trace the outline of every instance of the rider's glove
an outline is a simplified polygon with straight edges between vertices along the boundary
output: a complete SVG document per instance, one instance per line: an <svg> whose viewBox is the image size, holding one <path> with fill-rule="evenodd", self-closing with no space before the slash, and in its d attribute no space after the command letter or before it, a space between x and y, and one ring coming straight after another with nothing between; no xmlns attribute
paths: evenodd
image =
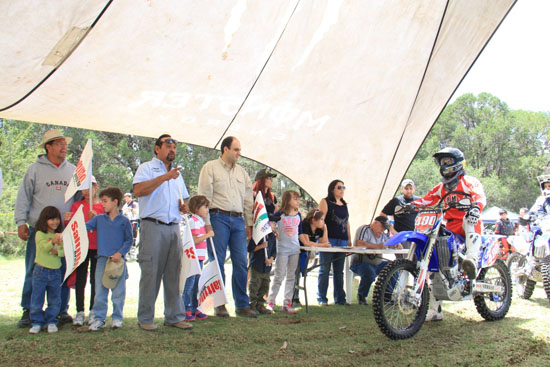
<svg viewBox="0 0 550 367"><path fill-rule="evenodd" d="M478 222L481 216L480 209L478 206L473 206L469 211L466 216L467 223L472 225L476 225Z"/></svg>

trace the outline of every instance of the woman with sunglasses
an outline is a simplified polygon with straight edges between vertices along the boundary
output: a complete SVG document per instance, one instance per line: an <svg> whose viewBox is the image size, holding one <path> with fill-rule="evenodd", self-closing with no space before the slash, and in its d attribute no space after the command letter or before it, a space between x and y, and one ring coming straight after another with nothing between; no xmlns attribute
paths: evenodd
<svg viewBox="0 0 550 367"><path fill-rule="evenodd" d="M329 243L334 247L344 247L351 243L349 219L349 215L346 201L343 199L345 190L344 183L340 180L334 180L329 184L327 197L321 200L318 209L326 214L325 221L327 229ZM329 272L332 264L333 274L334 300L335 304L346 305L346 296L343 285L343 272L345 261L343 256L339 253L320 252L319 256L321 265L319 270L318 287L318 305L325 306L329 303L326 296L328 285Z"/></svg>

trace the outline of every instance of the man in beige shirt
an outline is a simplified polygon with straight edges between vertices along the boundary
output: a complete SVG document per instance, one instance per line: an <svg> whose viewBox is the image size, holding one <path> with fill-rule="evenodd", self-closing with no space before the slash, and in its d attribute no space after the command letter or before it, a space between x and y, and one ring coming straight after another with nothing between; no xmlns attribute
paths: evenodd
<svg viewBox="0 0 550 367"><path fill-rule="evenodd" d="M237 162L241 152L240 142L235 137L229 136L222 141L220 158L206 163L201 170L198 185L198 194L206 196L210 202L210 212L206 225L210 225L215 234L214 245L222 276L225 282L224 264L228 247L229 249L233 268L232 281L232 287L237 316L256 317L257 313L249 308L249 298L246 292L247 276L247 240L251 237L253 220L252 216L253 202L252 183L247 173ZM215 308L216 317L229 317L224 305ZM210 261L214 258L209 248Z"/></svg>

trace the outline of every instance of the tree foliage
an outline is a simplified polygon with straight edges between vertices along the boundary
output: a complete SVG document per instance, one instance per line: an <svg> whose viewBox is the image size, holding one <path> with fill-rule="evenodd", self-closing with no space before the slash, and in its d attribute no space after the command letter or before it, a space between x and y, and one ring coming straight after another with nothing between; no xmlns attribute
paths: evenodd
<svg viewBox="0 0 550 367"><path fill-rule="evenodd" d="M74 138L68 147L67 160L76 164L88 139L92 139L93 155L93 173L97 180L100 188L115 186L126 192L132 192L132 182L134 174L141 163L149 160L153 157L155 139L151 138L97 131L0 119L0 128L2 132L0 139L0 165L3 171L4 188L0 202L0 231L17 232L13 216L14 207L19 185L28 166L34 162L39 154L46 152L38 147L46 130L54 128L60 129L65 135ZM198 146L180 143L174 164L183 167L182 174L191 196L197 194L197 183L201 167L208 161L219 157L220 151ZM280 174L273 184L273 192L280 199L284 190L291 189L302 192L304 210L314 205L314 201L293 182ZM24 243L14 235L4 234L4 238L0 238L0 253L17 253L24 249ZM242 157L239 161L253 180L256 171L266 166Z"/></svg>
<svg viewBox="0 0 550 367"><path fill-rule="evenodd" d="M518 110L510 110L506 104L491 94L482 93L477 96L465 94L446 107L419 150L406 175L418 183L418 192L424 194L440 180L438 169L431 156L442 147L453 146L463 151L466 157L466 172L480 179L486 191L489 206L497 206L516 211L521 207L530 207L540 193L536 177L550 170L550 113Z"/></svg>
<svg viewBox="0 0 550 367"><path fill-rule="evenodd" d="M517 211L522 206L530 207L539 194L536 176L550 171L550 113L518 110L510 110L504 102L486 92L477 96L465 94L446 107L419 150L406 175L418 184L418 194L424 194L440 180L438 169L431 156L443 146L454 146L465 152L467 163L467 172L479 178L484 186L490 207L494 205ZM92 139L94 155L93 170L100 187L117 186L125 192L131 192L133 176L138 166L153 156L155 139L136 136L0 119L0 163L4 178L4 189L0 202L0 231L16 231L13 215L13 210L19 185L26 169L45 150L37 148L45 131L56 127L74 139L69 146L67 160L76 163L88 139ZM219 151L181 143L178 148L175 164L183 167L182 174L191 195L196 194L198 177L204 163L219 156ZM302 193L304 211L317 204L303 190L286 177L280 175L274 182L274 192L279 199L285 190L292 189ZM25 245L14 236L8 235L0 239L0 253L17 253ZM256 171L265 166L257 162L242 158L240 162L253 180Z"/></svg>

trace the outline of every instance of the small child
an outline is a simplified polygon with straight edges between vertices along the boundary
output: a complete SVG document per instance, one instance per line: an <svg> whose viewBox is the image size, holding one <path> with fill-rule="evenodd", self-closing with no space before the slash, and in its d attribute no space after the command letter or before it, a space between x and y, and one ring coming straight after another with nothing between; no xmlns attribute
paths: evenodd
<svg viewBox="0 0 550 367"><path fill-rule="evenodd" d="M270 293L267 300L268 304L267 309L273 311L275 300L286 273L285 291L282 311L291 314L297 313L291 303L294 291L295 279L295 273L299 258L300 250L299 235L302 234L301 217L299 211L299 194L295 191L290 190L284 192L282 198L282 203L280 211L280 219L278 222L278 228L277 257L275 261L275 274ZM275 217L279 214L275 212Z"/></svg>
<svg viewBox="0 0 550 367"><path fill-rule="evenodd" d="M76 270L76 282L75 286L77 314L73 320L73 325L80 326L84 325L85 314L84 309L85 291L87 280L89 266L90 290L89 315L88 322L90 326L94 320L94 316L92 311L95 295L95 273L97 261L97 235L96 231L89 231L88 234L89 245L88 252L86 259L80 264ZM73 203L71 211L65 213L65 222L68 223L81 205L83 205L83 210L85 222L95 215L104 213L102 205L97 194L98 186L95 176L91 176L92 188L92 209L90 209L90 189L82 189L83 200ZM90 216L90 211L93 211L92 216Z"/></svg>
<svg viewBox="0 0 550 367"><path fill-rule="evenodd" d="M189 211L194 214L189 218L189 223L195 246L195 252L200 264L201 268L207 253L207 245L206 240L214 236L213 230L206 232L206 227L204 219L208 216L209 210L208 211L209 201L204 195L198 195L192 197L189 201ZM183 294L183 299L186 312L185 320L191 322L196 318L200 320L205 320L208 316L197 309L198 305L198 284L200 276L198 274L188 278L186 281Z"/></svg>
<svg viewBox="0 0 550 367"><path fill-rule="evenodd" d="M248 251L250 254L250 270L249 289L250 309L258 311L261 314L272 314L273 310L267 309L264 304L264 296L268 293L270 285L270 273L272 268L272 264L277 255L276 244L276 238L274 233L268 233L266 240L261 241L257 246L253 239L250 239L248 246Z"/></svg>
<svg viewBox="0 0 550 367"><path fill-rule="evenodd" d="M95 275L96 293L93 306L94 320L88 330L97 331L104 327L107 313L109 289L103 284L105 269L109 262L119 263L123 262L122 273L113 286L111 299L113 304L112 323L112 328L120 328L123 324L123 310L125 298L127 271L124 257L128 252L133 242L132 230L130 221L120 213L119 208L122 198L122 191L115 187L108 187L100 192L99 196L105 213L93 217L86 225L88 230L97 230L97 262Z"/></svg>
<svg viewBox="0 0 550 367"><path fill-rule="evenodd" d="M32 326L28 333L35 334L40 332L45 324L48 324L48 333L54 333L58 331L57 324L58 323L57 316L59 314L61 306L61 286L63 278L61 267L61 259L64 255L61 233L63 229L61 222L61 215L58 209L52 206L47 206L41 212L36 225L36 251L35 264L32 277L32 289L30 315ZM44 299L46 292L47 294L48 305L45 311L43 311Z"/></svg>

